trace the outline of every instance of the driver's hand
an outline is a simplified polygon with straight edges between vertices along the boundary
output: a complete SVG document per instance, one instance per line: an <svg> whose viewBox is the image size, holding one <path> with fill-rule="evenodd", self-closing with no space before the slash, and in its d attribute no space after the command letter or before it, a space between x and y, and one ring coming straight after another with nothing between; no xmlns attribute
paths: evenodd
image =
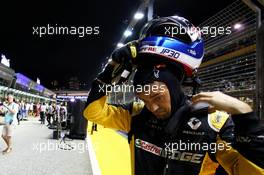
<svg viewBox="0 0 264 175"><path fill-rule="evenodd" d="M246 103L239 100L233 97L227 95L221 92L217 91L213 92L203 92L193 96L192 99L192 101L193 103L204 102L208 103L210 107L209 106L210 110L217 110L224 111L230 114L240 114L252 112L252 108Z"/></svg>

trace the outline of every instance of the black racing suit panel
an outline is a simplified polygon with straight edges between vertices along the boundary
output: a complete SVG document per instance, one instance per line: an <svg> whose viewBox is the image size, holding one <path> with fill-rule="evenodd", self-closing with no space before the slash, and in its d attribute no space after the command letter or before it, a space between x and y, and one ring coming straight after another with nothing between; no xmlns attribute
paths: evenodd
<svg viewBox="0 0 264 175"><path fill-rule="evenodd" d="M235 124L235 136L236 136L234 148L236 148L243 156L262 168L264 168L264 121L262 120L257 119L255 113L251 112L251 113L242 114L238 115L233 115L232 118L234 120Z"/></svg>
<svg viewBox="0 0 264 175"><path fill-rule="evenodd" d="M189 175L197 175L201 172L201 168L205 159L206 153L210 153L211 157L214 157L217 135L219 135L228 142L233 141L233 128L234 126L232 120L227 116L221 116L220 112L218 116L210 116L207 111L191 111L187 106L183 106L168 120L158 120L145 109L137 116L133 117L130 135L133 131L135 146L135 174L138 175L159 175L163 174L170 175L174 174Z"/></svg>

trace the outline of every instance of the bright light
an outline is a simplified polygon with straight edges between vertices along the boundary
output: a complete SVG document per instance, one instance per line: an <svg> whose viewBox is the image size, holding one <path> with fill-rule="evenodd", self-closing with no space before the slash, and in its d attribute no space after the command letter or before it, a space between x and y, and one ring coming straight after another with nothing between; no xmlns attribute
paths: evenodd
<svg viewBox="0 0 264 175"><path fill-rule="evenodd" d="M1 54L1 58L4 59L6 59L5 55Z"/></svg>
<svg viewBox="0 0 264 175"><path fill-rule="evenodd" d="M141 12L137 12L136 14L135 12L134 19L139 20L143 18L144 16L145 15Z"/></svg>
<svg viewBox="0 0 264 175"><path fill-rule="evenodd" d="M41 79L37 78L37 84L40 84L40 80Z"/></svg>
<svg viewBox="0 0 264 175"><path fill-rule="evenodd" d="M119 48L124 46L124 44L122 43L118 43L117 46Z"/></svg>
<svg viewBox="0 0 264 175"><path fill-rule="evenodd" d="M1 55L1 63L6 66L9 67L10 67L10 60L6 58L6 56L2 54Z"/></svg>
<svg viewBox="0 0 264 175"><path fill-rule="evenodd" d="M238 23L234 25L234 29L238 30L239 29L243 26L239 23Z"/></svg>
<svg viewBox="0 0 264 175"><path fill-rule="evenodd" d="M132 35L132 31L131 30L127 30L124 32L124 36L127 37L128 37Z"/></svg>
<svg viewBox="0 0 264 175"><path fill-rule="evenodd" d="M75 98L71 98L70 100L71 102L75 102Z"/></svg>

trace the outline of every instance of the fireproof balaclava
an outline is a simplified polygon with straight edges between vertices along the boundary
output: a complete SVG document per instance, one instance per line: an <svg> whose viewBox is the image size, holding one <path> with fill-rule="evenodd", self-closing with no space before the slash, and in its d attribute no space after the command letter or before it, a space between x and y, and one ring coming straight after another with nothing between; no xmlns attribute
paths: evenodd
<svg viewBox="0 0 264 175"><path fill-rule="evenodd" d="M145 86L143 85L154 83L152 82L157 81L163 82L165 83L169 91L171 100L171 115L173 115L179 108L185 104L186 98L186 97L181 88L180 78L183 77L183 73L181 69L177 70L174 69L173 71L164 65L159 66L161 65L156 66L150 65L151 66L138 67L137 71L134 76L133 83L135 87L138 85Z"/></svg>

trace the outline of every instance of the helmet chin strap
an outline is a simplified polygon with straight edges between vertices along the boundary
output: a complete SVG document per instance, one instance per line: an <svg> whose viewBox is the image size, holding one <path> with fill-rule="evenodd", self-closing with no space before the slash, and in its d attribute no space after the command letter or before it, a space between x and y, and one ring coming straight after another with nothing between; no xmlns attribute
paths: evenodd
<svg viewBox="0 0 264 175"><path fill-rule="evenodd" d="M194 76L193 83L193 91L192 96L198 93L199 87L201 87L201 83L202 83L199 77L197 75L195 78Z"/></svg>

